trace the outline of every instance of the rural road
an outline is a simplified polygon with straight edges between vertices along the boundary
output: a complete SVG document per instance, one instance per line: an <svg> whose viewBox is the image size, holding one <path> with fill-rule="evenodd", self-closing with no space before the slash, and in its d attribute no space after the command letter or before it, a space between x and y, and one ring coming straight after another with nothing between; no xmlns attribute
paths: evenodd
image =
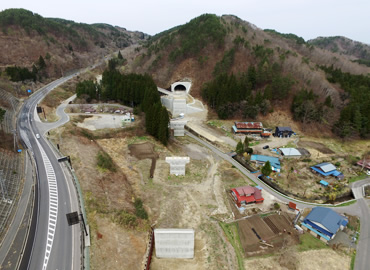
<svg viewBox="0 0 370 270"><path fill-rule="evenodd" d="M370 250L370 214L369 201L363 198L362 191L362 186L370 183L370 178L368 178L354 183L351 187L355 189L354 193L356 193L359 198L356 203L348 206L339 207L335 207L335 211L342 213L346 213L360 217L361 227L361 231L359 241L356 248L355 270L366 270L370 268L370 258L369 254ZM279 200L287 204L290 201L294 201L299 209L308 208L312 208L318 206L326 206L330 207L332 205L326 205L299 201L281 194L267 185L253 174L252 174L236 161L228 155L224 153L211 144L195 135L185 130L185 135L186 135L194 139L209 149L223 159L229 162L237 168L244 174L260 186L267 192L271 194Z"/></svg>

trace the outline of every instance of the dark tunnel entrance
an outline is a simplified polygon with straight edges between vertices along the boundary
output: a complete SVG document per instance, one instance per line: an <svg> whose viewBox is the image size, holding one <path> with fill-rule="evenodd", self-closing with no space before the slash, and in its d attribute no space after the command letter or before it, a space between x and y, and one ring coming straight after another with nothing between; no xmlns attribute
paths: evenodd
<svg viewBox="0 0 370 270"><path fill-rule="evenodd" d="M180 84L179 84L175 86L174 90L177 91L186 91L186 87L184 85Z"/></svg>

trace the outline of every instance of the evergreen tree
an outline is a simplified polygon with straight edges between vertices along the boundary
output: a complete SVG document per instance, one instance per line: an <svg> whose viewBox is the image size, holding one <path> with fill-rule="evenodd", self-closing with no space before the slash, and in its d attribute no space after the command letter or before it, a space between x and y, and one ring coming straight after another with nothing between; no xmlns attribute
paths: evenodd
<svg viewBox="0 0 370 270"><path fill-rule="evenodd" d="M161 108L159 117L160 117L158 132L158 138L162 143L163 145L167 145L167 144L169 137L168 124L169 126L169 118L168 113L166 107L162 106Z"/></svg>
<svg viewBox="0 0 370 270"><path fill-rule="evenodd" d="M262 168L261 171L263 175L268 176L272 173L272 170L271 165L269 161L268 160Z"/></svg>
<svg viewBox="0 0 370 270"><path fill-rule="evenodd" d="M38 65L40 70L41 68L41 70L46 68L46 64L43 57L42 58L41 54L38 60Z"/></svg>
<svg viewBox="0 0 370 270"><path fill-rule="evenodd" d="M244 147L242 142L240 141L239 141L236 147L236 150L235 150L237 154L242 154L244 151Z"/></svg>
<svg viewBox="0 0 370 270"><path fill-rule="evenodd" d="M6 112L7 111L1 108L0 109L0 124L1 124L4 118Z"/></svg>
<svg viewBox="0 0 370 270"><path fill-rule="evenodd" d="M246 134L244 141L244 147L246 150L249 146L249 139L247 135Z"/></svg>
<svg viewBox="0 0 370 270"><path fill-rule="evenodd" d="M120 51L119 52L117 57L119 60L123 60L123 57Z"/></svg>

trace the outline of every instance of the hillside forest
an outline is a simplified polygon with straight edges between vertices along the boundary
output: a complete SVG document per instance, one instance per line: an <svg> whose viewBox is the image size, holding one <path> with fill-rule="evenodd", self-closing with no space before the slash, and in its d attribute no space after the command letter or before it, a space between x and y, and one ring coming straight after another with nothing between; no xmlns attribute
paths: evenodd
<svg viewBox="0 0 370 270"><path fill-rule="evenodd" d="M191 73L195 83L193 95L200 96L221 119L235 119L255 120L260 115L267 115L277 109L287 108L295 121L299 121L303 124L329 125L333 132L340 137L359 137L368 138L370 134L367 114L369 95L368 77L362 73L370 70L357 64L351 59L323 50L293 34L283 34L271 29L262 30L234 16L218 16L210 14L204 14L183 25L170 29L150 38L141 50L141 53L137 60L141 67L145 66L151 71L157 83L170 83L178 73ZM141 68L137 68L141 73L145 70Z"/></svg>

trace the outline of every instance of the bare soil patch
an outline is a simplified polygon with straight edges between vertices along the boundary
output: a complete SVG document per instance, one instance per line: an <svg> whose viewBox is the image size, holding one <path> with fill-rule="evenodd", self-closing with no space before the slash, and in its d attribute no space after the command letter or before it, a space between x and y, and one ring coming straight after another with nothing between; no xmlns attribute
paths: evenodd
<svg viewBox="0 0 370 270"><path fill-rule="evenodd" d="M289 253L294 253L296 266L296 267L292 269L303 270L315 270L319 269L321 270L344 269L350 269L350 265L351 257L340 252L329 249L320 250L313 250L301 252L292 251ZM253 258L245 260L245 269L264 270L281 270L290 269L283 265L279 261L280 256L272 256L274 257L260 258Z"/></svg>
<svg viewBox="0 0 370 270"><path fill-rule="evenodd" d="M290 220L287 216L275 214L262 218L258 215L252 217L244 220L238 221L238 225L241 241L246 257L267 254L272 254L281 248L283 245L288 246L297 244L299 240L298 236L292 225ZM261 239L274 247L263 245L256 234L257 233ZM256 233L252 230L256 230Z"/></svg>
<svg viewBox="0 0 370 270"><path fill-rule="evenodd" d="M150 175L151 179L153 177L156 165L156 161L158 157L159 157L157 153L154 152L154 147L151 143L145 142L147 143L137 144L132 144L128 146L130 151L130 155L134 156L140 160L150 158L151 160Z"/></svg>
<svg viewBox="0 0 370 270"><path fill-rule="evenodd" d="M324 154L334 154L334 151L333 151L323 144L321 143L309 141L299 141L298 144L300 147L304 147L316 149L318 151L319 151Z"/></svg>

